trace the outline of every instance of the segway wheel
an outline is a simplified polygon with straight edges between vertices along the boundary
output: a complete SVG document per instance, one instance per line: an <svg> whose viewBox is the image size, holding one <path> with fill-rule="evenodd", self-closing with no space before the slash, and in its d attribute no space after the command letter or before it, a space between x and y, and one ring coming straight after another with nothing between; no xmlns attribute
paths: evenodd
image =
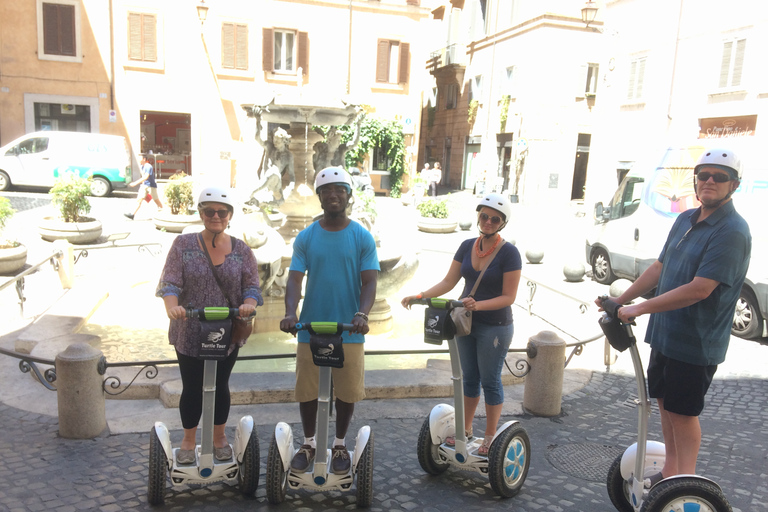
<svg viewBox="0 0 768 512"><path fill-rule="evenodd" d="M608 472L606 483L608 495L612 503L618 512L633 512L633 506L631 505L630 490L628 482L621 476L621 461L624 453L618 455L611 465Z"/></svg>
<svg viewBox="0 0 768 512"><path fill-rule="evenodd" d="M287 478L288 471L284 466L282 461L276 439L274 433L273 434L268 453L266 472L266 495L270 504L278 504L284 501L286 496Z"/></svg>
<svg viewBox="0 0 768 512"><path fill-rule="evenodd" d="M673 510L694 510L698 512L732 512L732 508L719 487L715 484L704 479L693 477L682 477L659 483L651 489L641 508L641 512L663 512Z"/></svg>
<svg viewBox="0 0 768 512"><path fill-rule="evenodd" d="M439 445L434 444L431 437L430 420L428 416L422 425L418 439L417 446L418 460L423 470L429 474L434 475L438 475L446 471L449 466L449 463L442 461L439 456Z"/></svg>
<svg viewBox="0 0 768 512"><path fill-rule="evenodd" d="M373 499L373 470L374 448L374 437L373 432L371 432L367 443L358 462L356 470L357 472L356 480L357 490L356 498L357 502L357 507L364 508L370 507Z"/></svg>
<svg viewBox="0 0 768 512"><path fill-rule="evenodd" d="M164 450L154 428L150 431L149 458L149 472L147 498L150 505L162 505L164 501L167 479L167 458Z"/></svg>
<svg viewBox="0 0 768 512"><path fill-rule="evenodd" d="M239 477L239 483L242 493L246 495L253 495L256 491L258 486L260 469L260 453L258 437L255 427L251 433L243 456L243 460L240 466Z"/></svg>
<svg viewBox="0 0 768 512"><path fill-rule="evenodd" d="M501 497L510 498L519 493L526 478L530 465L531 447L528 435L524 428L518 424L513 424L499 435L491 445L488 456L489 479L492 488Z"/></svg>

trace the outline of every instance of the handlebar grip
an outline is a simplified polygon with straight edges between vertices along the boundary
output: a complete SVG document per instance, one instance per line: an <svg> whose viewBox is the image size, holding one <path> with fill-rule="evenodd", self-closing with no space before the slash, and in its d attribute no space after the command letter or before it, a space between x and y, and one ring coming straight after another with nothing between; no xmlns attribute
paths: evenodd
<svg viewBox="0 0 768 512"><path fill-rule="evenodd" d="M223 320L233 318L239 316L239 308L219 307L206 307L204 308L186 308L186 314L187 318L197 318L200 320L208 321L215 320ZM255 311L254 313L245 318L251 318L255 316Z"/></svg>
<svg viewBox="0 0 768 512"><path fill-rule="evenodd" d="M442 309L452 309L458 307L463 307L463 302L458 300L453 300L441 298L423 298L421 299L412 299L409 303L410 305L417 304L425 305Z"/></svg>
<svg viewBox="0 0 768 512"><path fill-rule="evenodd" d="M340 331L352 331L355 327L353 324L332 322L311 322L301 323L294 324L297 331L302 330L307 330L311 329L320 334L334 334Z"/></svg>

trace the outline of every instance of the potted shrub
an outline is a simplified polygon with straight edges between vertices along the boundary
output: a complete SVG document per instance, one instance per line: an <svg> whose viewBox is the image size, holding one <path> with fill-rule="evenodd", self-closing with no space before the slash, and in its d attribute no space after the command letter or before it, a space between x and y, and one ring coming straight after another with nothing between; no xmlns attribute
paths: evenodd
<svg viewBox="0 0 768 512"><path fill-rule="evenodd" d="M195 200L193 194L193 182L191 177L180 171L170 177L164 188L166 210L158 212L154 219L155 227L170 232L181 233L185 227L196 224L203 224L195 207Z"/></svg>
<svg viewBox="0 0 768 512"><path fill-rule="evenodd" d="M446 200L429 199L418 204L417 206L420 216L417 222L417 226L420 231L431 233L451 233L455 231L457 226L457 221L450 218Z"/></svg>
<svg viewBox="0 0 768 512"><path fill-rule="evenodd" d="M50 191L53 206L58 210L58 215L44 217L39 226L40 234L43 239L49 241L64 239L74 244L83 244L95 242L102 234L102 223L94 218L84 216L91 211L91 205L88 197L91 192L91 179L82 177L77 172L65 171L56 180Z"/></svg>
<svg viewBox="0 0 768 512"><path fill-rule="evenodd" d="M4 197L0 197L0 274L6 275L15 273L25 265L27 257L27 250L25 246L15 241L6 239L2 237L2 233L7 223L15 212L8 199Z"/></svg>

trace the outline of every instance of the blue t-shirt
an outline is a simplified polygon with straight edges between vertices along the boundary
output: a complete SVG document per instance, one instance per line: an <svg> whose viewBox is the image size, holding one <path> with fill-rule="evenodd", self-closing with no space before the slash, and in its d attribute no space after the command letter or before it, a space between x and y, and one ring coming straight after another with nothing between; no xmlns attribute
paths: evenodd
<svg viewBox="0 0 768 512"><path fill-rule="evenodd" d="M735 210L733 202L729 200L705 220L697 222L701 208L686 211L679 215L669 234L664 247L658 259L663 265L657 288L657 296L691 282L696 276L711 279L720 283L708 297L690 306L651 315L645 339L647 343L667 357L692 364L704 366L717 365L724 361L729 342L734 311L750 261L751 249L751 234L747 223Z"/></svg>
<svg viewBox="0 0 768 512"><path fill-rule="evenodd" d="M142 183L151 188L157 188L154 172L153 166L147 162L141 167L142 175L149 174L149 177Z"/></svg>
<svg viewBox="0 0 768 512"><path fill-rule="evenodd" d="M308 274L303 304L300 315L300 322L315 321L334 321L344 323L351 323L355 313L359 311L362 285L361 272L367 270L380 270L374 236L357 222L351 221L347 227L340 231L327 231L320 226L320 222L316 221L299 233L294 244L290 270ZM346 331L343 335L345 343L361 343L365 342L363 334L350 334ZM298 342L309 343L309 332L299 330Z"/></svg>
<svg viewBox="0 0 768 512"><path fill-rule="evenodd" d="M522 261L519 251L513 244L505 242L486 271L475 293L474 298L479 301L495 298L503 294L503 274L522 269ZM476 239L473 238L465 241L461 244L453 259L461 263L461 274L465 281L465 285L461 297L466 297L471 291L481 272L472 268L471 256ZM512 316L511 305L498 310L473 312L473 323L475 322L492 325L508 325L512 323Z"/></svg>

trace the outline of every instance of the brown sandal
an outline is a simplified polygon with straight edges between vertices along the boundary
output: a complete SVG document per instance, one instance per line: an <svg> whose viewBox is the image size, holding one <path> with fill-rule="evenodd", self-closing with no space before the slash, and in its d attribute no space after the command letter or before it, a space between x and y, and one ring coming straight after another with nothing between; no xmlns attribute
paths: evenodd
<svg viewBox="0 0 768 512"><path fill-rule="evenodd" d="M455 435L451 435L451 436L446 437L445 442L446 445L450 447L454 447L455 445L455 439L456 439ZM465 435L467 439L467 443L473 439L473 430L471 427L469 431L465 430Z"/></svg>
<svg viewBox="0 0 768 512"><path fill-rule="evenodd" d="M479 456L488 456L491 442L492 442L492 439L489 441L487 437L486 437L478 448L477 452Z"/></svg>

